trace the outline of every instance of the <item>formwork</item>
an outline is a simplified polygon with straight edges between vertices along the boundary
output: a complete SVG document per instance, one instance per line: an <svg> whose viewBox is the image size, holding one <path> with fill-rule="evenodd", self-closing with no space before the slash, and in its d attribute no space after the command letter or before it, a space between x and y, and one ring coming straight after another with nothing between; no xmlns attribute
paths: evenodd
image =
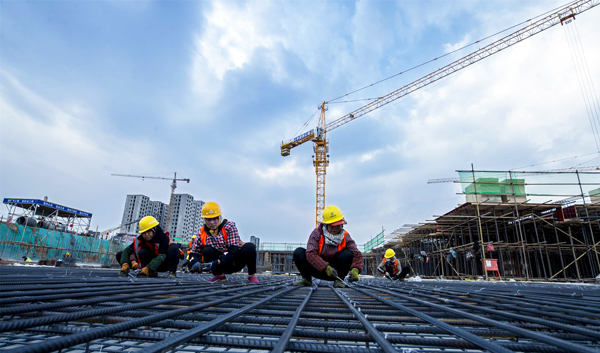
<svg viewBox="0 0 600 353"><path fill-rule="evenodd" d="M37 352L337 352L377 353L385 352L598 352L600 348L600 292L595 285L437 281L409 282L392 282L382 279L362 279L344 288L332 288L331 282L314 280L314 287L298 287L291 285L298 277L280 276L259 276L260 284L246 284L246 276L230 275L227 282L216 284L207 283L208 275L180 274L178 279L154 278L118 278L117 271L1 266L0 271L0 351L18 353Z"/></svg>

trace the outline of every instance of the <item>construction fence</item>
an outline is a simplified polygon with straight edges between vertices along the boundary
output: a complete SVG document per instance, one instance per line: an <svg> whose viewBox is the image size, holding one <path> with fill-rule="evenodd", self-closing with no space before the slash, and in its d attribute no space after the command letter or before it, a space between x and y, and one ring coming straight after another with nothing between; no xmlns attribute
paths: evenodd
<svg viewBox="0 0 600 353"><path fill-rule="evenodd" d="M23 255L28 256L32 261L61 259L68 252L78 262L99 264L105 266L116 265L115 253L122 250L128 244L119 244L108 240L40 228L31 227L3 222L0 225L0 258L5 259L21 260Z"/></svg>

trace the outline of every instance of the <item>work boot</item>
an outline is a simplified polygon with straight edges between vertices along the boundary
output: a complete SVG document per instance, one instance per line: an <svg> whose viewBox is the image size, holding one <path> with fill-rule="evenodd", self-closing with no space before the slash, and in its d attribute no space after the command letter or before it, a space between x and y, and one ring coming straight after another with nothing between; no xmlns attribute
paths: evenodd
<svg viewBox="0 0 600 353"><path fill-rule="evenodd" d="M248 283L252 283L257 284L259 283L259 281L255 275L249 275L248 278Z"/></svg>
<svg viewBox="0 0 600 353"><path fill-rule="evenodd" d="M167 279L173 279L177 278L176 273L175 271L169 271L168 276L167 274Z"/></svg>
<svg viewBox="0 0 600 353"><path fill-rule="evenodd" d="M293 285L298 286L313 286L312 281L308 280L304 278L299 279L301 280L296 281Z"/></svg>
<svg viewBox="0 0 600 353"><path fill-rule="evenodd" d="M333 287L336 288L344 288L346 286L345 283L339 280L335 280L333 284Z"/></svg>

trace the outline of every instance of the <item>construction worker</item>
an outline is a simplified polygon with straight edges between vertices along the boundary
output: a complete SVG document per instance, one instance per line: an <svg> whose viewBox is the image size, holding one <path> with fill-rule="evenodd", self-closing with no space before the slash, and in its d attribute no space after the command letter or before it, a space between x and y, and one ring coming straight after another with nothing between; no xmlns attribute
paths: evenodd
<svg viewBox="0 0 600 353"><path fill-rule="evenodd" d="M391 280L398 280L403 281L406 276L410 273L410 267L406 266L400 269L399 261L395 256L395 251L391 248L386 250L384 257L378 267L377 270L381 273L387 278Z"/></svg>
<svg viewBox="0 0 600 353"><path fill-rule="evenodd" d="M338 207L331 205L323 209L323 221L317 228L313 230L309 237L306 249L298 248L294 251L293 260L303 278L293 284L298 285L312 286L312 276L324 280L334 281L333 286L337 288L346 286L341 280L350 272L349 281L358 281L363 264L363 257L349 233L343 229L343 225L347 224L342 213Z"/></svg>
<svg viewBox="0 0 600 353"><path fill-rule="evenodd" d="M32 261L28 256L24 255L22 257L23 261L28 262L32 262Z"/></svg>
<svg viewBox="0 0 600 353"><path fill-rule="evenodd" d="M200 233L193 243L191 253L201 255L197 260L202 259L207 263L211 263L211 271L214 277L209 280L210 283L227 281L225 274L229 274L240 271L246 266L248 267L248 283L258 283L256 276L256 248L254 244L242 242L239 236L238 230L234 222L222 218L222 214L220 206L215 202L210 201L203 205L201 212L205 225L200 229Z"/></svg>
<svg viewBox="0 0 600 353"><path fill-rule="evenodd" d="M139 222L139 236L127 247L123 251L116 254L117 261L122 265L120 275L127 276L130 270L142 270L137 276L152 277L157 277L157 272L162 272L169 271L167 278L176 278L176 271L179 261L179 245L174 243L171 245L170 240L159 225L159 223L153 216L145 216Z"/></svg>

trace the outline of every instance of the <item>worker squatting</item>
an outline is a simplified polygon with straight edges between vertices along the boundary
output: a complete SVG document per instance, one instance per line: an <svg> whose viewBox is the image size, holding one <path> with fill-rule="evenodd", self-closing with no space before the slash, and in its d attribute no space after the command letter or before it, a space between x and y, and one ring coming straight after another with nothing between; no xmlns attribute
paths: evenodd
<svg viewBox="0 0 600 353"><path fill-rule="evenodd" d="M348 275L349 281L358 281L363 264L363 257L349 233L343 228L347 223L338 207L331 205L324 209L322 223L310 233L306 248L298 248L294 251L293 260L302 277L295 285L311 286L313 277L332 282L334 287L342 287L346 284L341 280ZM259 283L256 274L256 246L252 243L244 243L241 239L237 228L234 222L223 218L220 206L212 201L204 204L201 213L205 223L189 245L188 259L183 266L185 270L198 273L205 269L213 273L210 283L227 281L226 275L238 272L247 267L248 283ZM184 255L177 244L171 244L168 235L164 232L155 218L147 215L139 221L139 234L130 245L116 255L118 261L121 265L120 275L131 275L133 270L137 276L157 277L158 272L168 272L167 278L175 278L179 261ZM389 271L396 279L407 274L404 270L400 274L395 261L396 271L390 266L383 266L384 272ZM386 259L392 257L386 251Z"/></svg>

